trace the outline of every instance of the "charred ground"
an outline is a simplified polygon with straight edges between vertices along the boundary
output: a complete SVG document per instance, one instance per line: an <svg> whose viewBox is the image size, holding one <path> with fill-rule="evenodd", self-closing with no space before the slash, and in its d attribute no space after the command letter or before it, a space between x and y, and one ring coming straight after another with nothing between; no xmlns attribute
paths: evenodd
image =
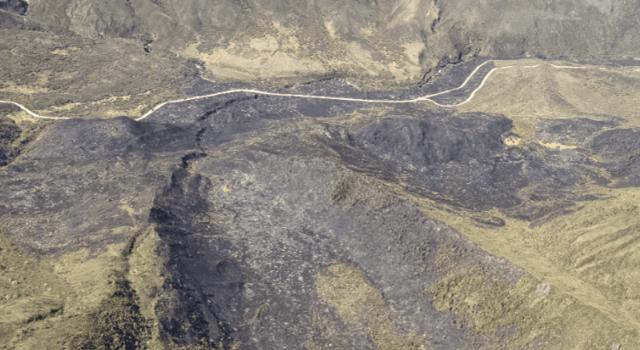
<svg viewBox="0 0 640 350"><path fill-rule="evenodd" d="M465 0L358 2L347 12L339 2L249 0L245 1L8 1L0 1L0 95L45 115L73 118L56 121L37 119L15 106L0 104L0 347L10 349L76 348L171 349L632 349L640 347L640 176L640 148L638 42L635 38L639 6L624 1L497 1L487 5ZM281 93L388 100L411 99L460 86L487 57L504 58L482 65L462 88L416 103L374 103L240 93L166 105L140 121L134 121L159 102L246 87Z"/></svg>

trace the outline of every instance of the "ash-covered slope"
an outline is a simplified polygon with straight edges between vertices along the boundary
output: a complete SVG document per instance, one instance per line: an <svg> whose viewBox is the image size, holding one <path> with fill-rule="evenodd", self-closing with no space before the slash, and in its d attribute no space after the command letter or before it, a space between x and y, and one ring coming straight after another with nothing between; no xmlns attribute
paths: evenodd
<svg viewBox="0 0 640 350"><path fill-rule="evenodd" d="M363 103L341 103L265 96L221 97L163 109L140 123L126 118L62 121L48 126L0 171L0 211L3 277L0 328L2 345L11 348L52 348L377 349L543 349L637 347L640 340L634 261L637 257L638 209L631 198L636 195L635 160L618 155L638 153L637 129L617 120L568 119L536 122L536 135L516 141L513 122L505 117L475 112L464 113L435 109L425 104L372 107ZM6 143L13 144L28 131L7 124ZM542 144L580 142L563 150ZM605 232L591 219L595 212L607 226Z"/></svg>
<svg viewBox="0 0 640 350"><path fill-rule="evenodd" d="M640 56L637 32L640 5L630 1L408 0L351 1L229 0L0 1L0 101L0 130L0 348L15 349L549 349L640 349L640 142L640 70L631 58ZM70 120L47 121L18 107L22 104L41 114ZM174 100L149 113L151 106ZM539 59L563 57L574 62ZM498 59L484 63L480 55Z"/></svg>

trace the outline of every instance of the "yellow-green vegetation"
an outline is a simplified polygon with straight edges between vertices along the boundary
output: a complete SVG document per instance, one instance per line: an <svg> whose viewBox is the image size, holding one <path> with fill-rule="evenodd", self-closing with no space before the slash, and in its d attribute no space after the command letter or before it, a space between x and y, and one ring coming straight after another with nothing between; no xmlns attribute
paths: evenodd
<svg viewBox="0 0 640 350"><path fill-rule="evenodd" d="M600 189L596 192L604 198L577 204L569 214L547 218L542 225L510 218L493 209L483 215L501 217L507 222L504 227L490 228L478 224L473 218L479 214L468 215L463 212L453 212L425 198L404 194L408 198L418 204L428 216L448 224L491 254L503 258L524 269L525 275L515 286L498 282L480 271L464 271L456 269L453 258L457 252L442 251L434 262L445 272L447 265L455 271L427 290L433 294L435 306L442 310L452 311L479 332L495 333L499 328L512 325L518 330L512 344L515 349L541 339L556 339L548 343L559 349L608 348L621 344L623 348L639 348L640 344L639 278L637 268L640 257L638 246L640 239L640 211L637 205L640 192L636 189Z"/></svg>
<svg viewBox="0 0 640 350"><path fill-rule="evenodd" d="M536 119L547 118L574 118L588 116L594 119L614 117L623 118L627 126L639 126L637 97L640 92L640 71L630 67L612 68L586 65L585 69L555 68L545 61L535 60L520 60L518 61L500 61L501 66L515 65L515 68L498 70L489 78L483 88L478 91L473 100L458 109L465 112L485 112L505 115L513 120L515 132L527 141L534 134ZM534 68L523 68L528 65L539 65ZM561 68L564 63L557 63Z"/></svg>
<svg viewBox="0 0 640 350"><path fill-rule="evenodd" d="M580 203L570 215L562 216L531 228L532 233L526 237L526 242L551 262L568 270L603 293L604 297L615 304L631 318L636 329L640 329L640 275L638 268L640 264L640 190L629 188L601 191L604 199Z"/></svg>
<svg viewBox="0 0 640 350"><path fill-rule="evenodd" d="M426 291L433 299L434 306L439 310L445 312L452 312L461 324L467 326L477 333L493 336L501 333L511 334L512 338L503 344L501 348L512 349L521 349L534 344L544 344L544 349L608 349L619 344L624 344L626 348L636 348L638 344L637 333L621 327L602 315L598 310L584 305L570 296L560 293L549 284L525 276L515 284L497 281L477 268L471 268L466 270L454 272L439 281ZM490 347L496 348L495 344Z"/></svg>
<svg viewBox="0 0 640 350"><path fill-rule="evenodd" d="M610 189L584 184L571 190L597 199L578 202L565 213L546 217L534 223L513 218L498 209L473 213L409 193L401 186L358 176L347 176L336 181L329 195L334 203L346 204L361 194L365 196L378 190L394 189L381 194L405 198L417 205L427 217L445 223L490 254L522 269L522 275L497 277L490 266L503 262L479 260L476 267L459 262L469 253L463 244L442 244L432 263L443 277L424 287L424 294L439 311L451 314L469 334L506 339L501 348L518 349L539 346L546 349L640 349L640 189ZM161 243L153 227L145 230L136 225L135 232L143 232L130 244L111 244L97 251L85 249L37 259L16 249L0 233L0 347L21 349L58 348L162 348L155 307L162 287L165 262L157 253ZM505 136L503 142L511 148L529 144L535 138L538 120L545 118L588 116L597 119L613 115L625 118L624 126L637 126L635 98L640 91L640 74L622 69L557 69L534 60L536 68L499 70L473 100L459 110L502 113L513 119L515 135ZM380 292L358 267L336 263L314 276L315 293L351 331L367 338L378 349L427 349L428 343L426 335L400 327L395 314ZM105 116L120 113L114 106L126 105L132 115L139 114L149 91L131 85L138 93L134 99L124 90L117 96L77 102L49 101L41 105L58 113L90 110L96 106ZM28 100L67 85L51 86L57 78L54 73L44 70L22 87L9 82L3 91ZM16 148L35 133L40 124L32 125L21 111L10 116L25 129L10 145ZM321 313L312 311L316 330L327 339L344 336ZM382 108L376 113L356 113L330 122L345 126L384 114ZM326 128L298 122L291 127L319 136L324 135ZM540 146L560 151L574 149L574 145L537 141ZM232 144L254 145L263 139L254 136ZM529 198L538 188L528 187L519 192L522 198ZM131 235L132 228L113 228L114 233ZM226 184L219 187L222 193L235 193L236 189ZM134 209L124 203L120 208L134 217ZM51 54L66 56L65 49L55 49ZM213 150L208 155L223 157L222 150ZM171 91L162 90L156 97L166 97ZM305 346L310 349L316 348L311 338ZM264 310L265 306L256 310L256 318Z"/></svg>
<svg viewBox="0 0 640 350"><path fill-rule="evenodd" d="M377 348L383 350L392 350L427 349L427 340L422 336L409 332L403 332L394 325L392 313L385 302L380 291L367 280L362 271L355 267L344 264L336 264L330 266L323 272L316 275L315 280L316 293L321 301L333 307L342 321L352 327L355 331L362 332L371 338Z"/></svg>
<svg viewBox="0 0 640 350"><path fill-rule="evenodd" d="M9 163L28 148L31 141L35 139L39 133L47 123L36 122L30 118L24 118L25 113L19 112L6 114L4 118L0 117L0 167Z"/></svg>
<svg viewBox="0 0 640 350"><path fill-rule="evenodd" d="M164 280L162 276L163 267L165 262L156 252L159 247L159 239L155 230L149 229L137 239L131 250L129 257L128 281L131 281L131 285L137 293L140 314L150 323L149 348L153 349L163 347L160 342L158 333L159 327L157 318L155 312L157 301L157 295L162 287Z"/></svg>
<svg viewBox="0 0 640 350"><path fill-rule="evenodd" d="M27 255L18 252L0 230L0 347L14 347L26 339L36 328L35 324L45 322L49 319L59 317L64 310L64 282L52 275L53 266L43 263L31 258Z"/></svg>
<svg viewBox="0 0 640 350"><path fill-rule="evenodd" d="M148 321L141 315L137 297L130 284L121 273L114 273L110 278L113 290L110 296L102 301L95 310L88 315L88 321L87 330L75 342L74 347L82 349L137 349L144 348L149 335L149 328Z"/></svg>
<svg viewBox="0 0 640 350"><path fill-rule="evenodd" d="M147 265L151 257L144 254L154 254L152 231L142 236L140 243L131 246L116 244L110 246L102 253L96 254L84 249L51 258L35 259L12 246L5 236L0 234L0 348L27 349L62 348L95 349L123 349L144 348L152 335L151 329L154 324L149 315L153 306L146 293L139 299L135 287L157 283L150 276L155 276L157 264ZM134 263L128 262L129 257Z"/></svg>

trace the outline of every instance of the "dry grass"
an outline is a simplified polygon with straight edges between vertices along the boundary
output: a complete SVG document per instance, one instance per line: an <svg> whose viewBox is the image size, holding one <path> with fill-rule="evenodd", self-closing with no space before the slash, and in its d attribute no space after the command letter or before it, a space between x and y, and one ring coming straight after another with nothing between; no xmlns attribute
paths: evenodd
<svg viewBox="0 0 640 350"><path fill-rule="evenodd" d="M625 348L640 347L640 287L637 267L640 262L640 211L637 206L640 190L633 189L615 190L600 189L600 195L606 195L606 199L582 203L570 214L553 218L538 226L506 217L495 210L484 214L492 216L500 216L507 222L503 228L487 228L477 225L471 217L459 212L453 213L426 199L411 195L405 195L423 209L426 215L448 224L491 254L523 268L529 275L514 288L490 282L477 273L465 271L445 278L432 291L436 298L436 306L442 309L449 308L464 316L479 331L495 331L500 325L515 324L520 330L514 344L524 345L542 334L561 340L556 348L598 348L619 342ZM545 304L536 305L536 285L548 285L553 291L554 297Z"/></svg>
<svg viewBox="0 0 640 350"><path fill-rule="evenodd" d="M538 68L515 68L496 71L471 102L458 108L462 111L502 114L514 120L515 132L526 138L532 134L532 127L538 119L553 118L572 118L589 116L594 119L605 118L612 116L623 118L629 126L640 126L640 103L637 98L640 93L640 75L634 68L610 68L594 66L588 66L584 69L556 69L544 61L532 60L522 60L518 61L501 61L500 66L512 65L521 66L539 64Z"/></svg>
<svg viewBox="0 0 640 350"><path fill-rule="evenodd" d="M355 267L344 264L331 265L325 272L316 275L315 280L316 291L320 300L334 308L338 316L347 324L369 336L378 349L385 350L426 349L426 339L417 335L401 333L394 324L391 311L386 304L380 291L370 284L361 271Z"/></svg>
<svg viewBox="0 0 640 350"><path fill-rule="evenodd" d="M36 259L17 250L4 236L0 235L0 348L23 349L74 348L104 344L130 344L138 338L145 338L147 330L145 318L149 310L141 313L133 287L139 287L142 279L139 272L135 272L136 282L132 287L123 274L127 269L123 254L125 246L121 244L111 245L102 253L96 256L85 249L53 258ZM138 259L136 263L137 269L142 269L141 264ZM145 250L146 243L137 249Z"/></svg>

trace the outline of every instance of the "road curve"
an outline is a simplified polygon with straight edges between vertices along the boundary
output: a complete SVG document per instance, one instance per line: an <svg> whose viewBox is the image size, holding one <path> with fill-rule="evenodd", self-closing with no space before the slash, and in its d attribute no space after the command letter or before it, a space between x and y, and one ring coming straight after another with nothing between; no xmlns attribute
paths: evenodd
<svg viewBox="0 0 640 350"><path fill-rule="evenodd" d="M459 90L465 87L482 67L490 63L496 62L493 60L487 60L474 69L460 86L435 93L411 99L400 99L396 100L390 99L369 99L345 97L317 95L282 93L251 89L232 89L210 94L196 96L163 102L155 106L140 117L134 120L139 121L144 120L155 112L165 106L171 104L175 104L211 98L224 95L238 94L242 93L246 94L307 99L324 100L350 102L378 104L399 104L416 103L424 101L428 101L442 107L455 107L459 105L442 105L431 99L431 98ZM497 68L493 68L489 73L490 74Z"/></svg>
<svg viewBox="0 0 640 350"><path fill-rule="evenodd" d="M73 119L70 117L63 117L47 116L39 114L33 111L21 104L17 102L5 100L0 100L0 104L6 104L13 105L21 109L28 114L33 117L38 119L59 120L64 120Z"/></svg>
<svg viewBox="0 0 640 350"><path fill-rule="evenodd" d="M283 93L252 89L232 89L214 93L166 101L156 105L141 116L134 120L139 121L146 119L158 110L168 105L200 100L226 95L241 94L283 97L294 98L349 102L379 104L403 104L412 103L429 102L439 107L446 108L455 108L470 102L493 74L497 71L501 70L517 68L522 68L526 69L539 67L541 65L520 66L514 65L492 68L485 76L478 87L471 92L467 99L461 102L452 104L445 104L439 103L432 98L456 91L465 88L471 80L481 68L490 63L496 62L496 60L488 60L478 65L460 86L435 93L426 95L411 99L370 99L320 95L302 94ZM31 116L38 119L53 120L64 120L75 119L72 117L59 117L42 115L33 111L20 103L14 101L4 100L0 100L0 104L8 104L16 106ZM558 69L588 69L588 67L582 66L564 66L548 63L549 66Z"/></svg>

